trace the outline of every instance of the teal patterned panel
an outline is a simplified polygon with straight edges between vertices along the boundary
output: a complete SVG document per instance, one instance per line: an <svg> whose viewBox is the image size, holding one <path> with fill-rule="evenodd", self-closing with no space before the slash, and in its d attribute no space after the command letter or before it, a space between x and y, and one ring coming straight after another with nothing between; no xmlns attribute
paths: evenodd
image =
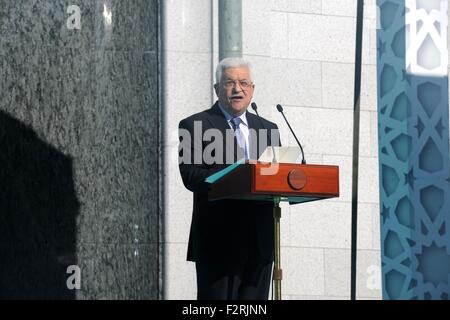
<svg viewBox="0 0 450 320"><path fill-rule="evenodd" d="M378 0L380 27L377 32L378 113L380 188L382 274L384 299L448 299L450 291L450 191L448 79L447 19L448 4L446 0L409 1L399 0Z"/></svg>

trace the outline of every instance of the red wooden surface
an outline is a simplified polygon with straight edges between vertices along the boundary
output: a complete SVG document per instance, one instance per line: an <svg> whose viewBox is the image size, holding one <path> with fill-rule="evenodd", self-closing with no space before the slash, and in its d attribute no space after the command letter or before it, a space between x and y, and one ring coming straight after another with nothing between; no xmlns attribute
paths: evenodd
<svg viewBox="0 0 450 320"><path fill-rule="evenodd" d="M338 166L321 165L283 164L284 163L278 164L278 169L275 175L267 175L263 172L268 172L268 164L258 163L253 166L253 184L252 193L278 193L298 195L309 196L320 196L339 197L339 170ZM294 169L301 169L304 173L306 177L306 185L300 190L296 190L291 187L288 182L288 178L289 172Z"/></svg>
<svg viewBox="0 0 450 320"><path fill-rule="evenodd" d="M247 163L240 166L213 184L209 188L209 200L232 198L251 199L267 199L267 196L279 196L288 197L293 199L297 197L303 201L314 200L336 197L339 196L339 166L319 165L285 164L278 164L278 168L275 167L269 168L269 164L260 163L252 164ZM306 182L303 188L296 190L290 186L288 181L289 171L294 170L301 170L306 178ZM269 171L273 173L268 175Z"/></svg>

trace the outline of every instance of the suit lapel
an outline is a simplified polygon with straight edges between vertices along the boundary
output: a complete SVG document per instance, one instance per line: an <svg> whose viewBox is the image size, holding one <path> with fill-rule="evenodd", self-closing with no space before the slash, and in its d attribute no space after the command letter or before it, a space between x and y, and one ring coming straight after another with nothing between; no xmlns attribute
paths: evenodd
<svg viewBox="0 0 450 320"><path fill-rule="evenodd" d="M208 120L212 125L212 127L219 129L225 135L225 131L230 128L223 114L218 105L218 101L211 107L210 112L210 117L209 115Z"/></svg>
<svg viewBox="0 0 450 320"><path fill-rule="evenodd" d="M259 141L259 130L262 129L261 122L255 115L247 111L246 115L249 128L250 129L249 132L254 131L255 135L249 135L249 142L251 150L251 155L256 154L252 150L252 148L256 148L256 153L257 157L258 158L253 160L257 160L263 150L260 150ZM252 139L256 139L256 141L252 141Z"/></svg>

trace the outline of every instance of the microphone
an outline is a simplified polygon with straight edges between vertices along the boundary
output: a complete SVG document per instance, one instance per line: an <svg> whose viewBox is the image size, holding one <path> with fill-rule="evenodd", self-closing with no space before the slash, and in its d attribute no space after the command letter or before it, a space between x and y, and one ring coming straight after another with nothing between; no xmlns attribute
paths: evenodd
<svg viewBox="0 0 450 320"><path fill-rule="evenodd" d="M264 130L265 129L266 129L262 120L261 119L257 110L257 106L256 103L252 102L251 105L252 108L255 112ZM271 142L272 156L272 162L276 162L274 147ZM268 137L269 139L269 132L267 132Z"/></svg>
<svg viewBox="0 0 450 320"><path fill-rule="evenodd" d="M276 108L282 115L290 130L299 146L302 154L302 164L306 164L306 163L302 146L299 141L293 130L290 125L285 115L284 116L283 107L279 104L277 104Z"/></svg>
<svg viewBox="0 0 450 320"><path fill-rule="evenodd" d="M256 103L252 102L251 105L252 109L254 110L258 117L260 117L257 110L257 107ZM262 123L262 122L260 119L261 123L263 126L264 127L264 125Z"/></svg>

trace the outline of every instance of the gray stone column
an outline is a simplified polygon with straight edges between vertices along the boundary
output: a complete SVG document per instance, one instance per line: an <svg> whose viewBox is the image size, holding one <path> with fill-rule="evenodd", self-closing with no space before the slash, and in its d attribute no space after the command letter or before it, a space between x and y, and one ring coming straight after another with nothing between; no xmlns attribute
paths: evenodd
<svg viewBox="0 0 450 320"><path fill-rule="evenodd" d="M219 61L227 57L242 57L242 4L241 0L219 0Z"/></svg>
<svg viewBox="0 0 450 320"><path fill-rule="evenodd" d="M158 0L103 0L57 0L51 1L21 0L3 0L0 6L0 66L1 70L0 131L0 253L2 259L0 270L0 298L126 299L158 299L158 233L159 137L158 84ZM79 281L80 289L69 289Z"/></svg>

